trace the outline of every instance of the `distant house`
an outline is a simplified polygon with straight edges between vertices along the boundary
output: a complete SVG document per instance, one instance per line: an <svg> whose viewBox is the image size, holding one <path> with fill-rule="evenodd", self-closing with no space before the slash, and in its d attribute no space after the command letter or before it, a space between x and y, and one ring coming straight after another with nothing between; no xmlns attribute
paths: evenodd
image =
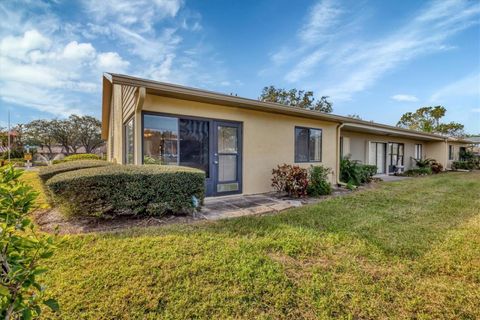
<svg viewBox="0 0 480 320"><path fill-rule="evenodd" d="M41 161L56 160L63 159L66 155L65 148L59 145L56 145L51 147L51 152L47 147L37 148L36 147L35 158L36 161ZM106 147L107 146L103 145L95 149L94 153L100 156L104 156L106 153ZM79 154L86 153L85 148L83 147L79 147L76 153Z"/></svg>
<svg viewBox="0 0 480 320"><path fill-rule="evenodd" d="M203 169L207 176L207 195L214 196L238 193L251 194L271 191L271 170L279 164L287 163L307 167L320 164L331 169L333 173L329 178L332 183L338 183L340 161L343 156L377 166L379 175L385 175L414 167L414 158L434 158L446 168L450 168L453 161L458 160L460 149L470 142L459 139L451 139L440 135L424 133L357 119L249 99L192 88L116 74L105 74L103 79L102 138L107 141L107 159L122 164L143 164L156 163L168 165L183 165Z"/></svg>

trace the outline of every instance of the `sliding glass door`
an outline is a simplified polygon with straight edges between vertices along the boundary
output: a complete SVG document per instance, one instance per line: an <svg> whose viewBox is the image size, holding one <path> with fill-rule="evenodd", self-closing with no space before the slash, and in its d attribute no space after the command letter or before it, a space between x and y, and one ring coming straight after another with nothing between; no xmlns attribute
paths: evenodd
<svg viewBox="0 0 480 320"><path fill-rule="evenodd" d="M404 165L404 144L402 143L389 143L388 145L389 161L389 173L395 173L396 169L396 168L405 166Z"/></svg>
<svg viewBox="0 0 480 320"><path fill-rule="evenodd" d="M372 142L370 142L369 160L369 164L377 166L377 174L387 173L386 172L386 143Z"/></svg>
<svg viewBox="0 0 480 320"><path fill-rule="evenodd" d="M204 171L206 175L206 192L207 196L224 194L241 193L241 124L236 122L230 122L179 116L180 117L143 113L143 164L178 165L196 168Z"/></svg>

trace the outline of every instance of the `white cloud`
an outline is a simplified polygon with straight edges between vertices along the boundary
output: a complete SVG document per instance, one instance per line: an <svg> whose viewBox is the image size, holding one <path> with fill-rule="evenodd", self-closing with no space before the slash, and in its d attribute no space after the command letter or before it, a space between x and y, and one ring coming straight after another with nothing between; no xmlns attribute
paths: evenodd
<svg viewBox="0 0 480 320"><path fill-rule="evenodd" d="M21 36L7 36L1 40L0 45L0 50L1 54L9 57L13 57L19 59L25 59L28 53L32 52L33 50L46 49L50 46L51 42L48 38L43 35L36 30L28 30Z"/></svg>
<svg viewBox="0 0 480 320"><path fill-rule="evenodd" d="M311 8L308 19L305 25L303 25L299 32L299 37L305 44L317 44L318 42L334 36L331 31L332 28L339 23L339 18L343 11L333 0L322 0Z"/></svg>
<svg viewBox="0 0 480 320"><path fill-rule="evenodd" d="M471 109L471 111L476 113L480 113L480 108L475 108Z"/></svg>
<svg viewBox="0 0 480 320"><path fill-rule="evenodd" d="M134 1L126 0L104 0L100 1L94 0L86 0L85 6L89 13L92 14L95 20L100 22L107 21L113 21L124 26L135 27L144 32L148 32L152 31L154 23L169 17L172 18L176 16L183 3L181 0L138 0Z"/></svg>
<svg viewBox="0 0 480 320"><path fill-rule="evenodd" d="M404 94L397 94L390 97L394 100L402 102L416 102L420 100L416 97L416 96Z"/></svg>
<svg viewBox="0 0 480 320"><path fill-rule="evenodd" d="M91 43L79 43L76 41L72 41L65 46L63 50L63 58L68 60L75 61L79 62L85 60L90 60L94 58L96 54L96 50Z"/></svg>
<svg viewBox="0 0 480 320"><path fill-rule="evenodd" d="M104 53L100 53L97 58L97 64L99 69L105 72L123 73L129 65L129 62L122 59L118 53L114 52L108 52Z"/></svg>
<svg viewBox="0 0 480 320"><path fill-rule="evenodd" d="M480 74L472 74L466 76L451 83L439 89L431 95L430 100L433 103L442 103L445 99L449 99L453 97L466 96L476 96L480 103Z"/></svg>
<svg viewBox="0 0 480 320"><path fill-rule="evenodd" d="M276 69L283 65L287 68L284 79L288 82L297 83L301 82L303 87L320 90L322 94L330 95L333 100L349 100L355 93L363 91L369 88L387 73L420 56L453 49L446 41L455 34L480 22L480 2L451 0L431 2L413 16L409 18L393 32L384 34L380 39L362 39L359 31L369 14L368 9L358 3L348 7L326 0L317 3L307 14L307 21L298 31L296 41L290 43L271 55L271 60ZM259 75L265 75L267 69L263 69Z"/></svg>

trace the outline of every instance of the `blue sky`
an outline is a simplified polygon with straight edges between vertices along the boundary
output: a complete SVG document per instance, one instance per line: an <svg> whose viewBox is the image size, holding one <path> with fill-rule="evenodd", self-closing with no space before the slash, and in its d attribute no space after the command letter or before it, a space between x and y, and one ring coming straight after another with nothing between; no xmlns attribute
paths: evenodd
<svg viewBox="0 0 480 320"><path fill-rule="evenodd" d="M298 1L275 0L255 1L122 0L46 1L0 1L0 126L6 126L6 110L11 109L12 123L27 122L33 119L63 117L73 113L101 116L101 72L115 72L257 98L263 86L274 85L279 87L313 90L317 96L328 95L334 104L334 114L358 114L364 119L394 125L403 113L428 105L444 105L448 111L445 120L465 123L467 133L480 133L480 1L344 1L340 0Z"/></svg>

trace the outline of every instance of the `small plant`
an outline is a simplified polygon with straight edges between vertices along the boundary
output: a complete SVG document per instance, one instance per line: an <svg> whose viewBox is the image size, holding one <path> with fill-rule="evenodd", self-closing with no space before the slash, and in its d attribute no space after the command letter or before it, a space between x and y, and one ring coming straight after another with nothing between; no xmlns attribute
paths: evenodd
<svg viewBox="0 0 480 320"><path fill-rule="evenodd" d="M55 300L46 298L45 288L38 282L37 276L46 272L45 268L40 265L41 260L48 258L54 253L53 237L38 235L33 224L28 215L33 208L37 193L18 179L23 172L10 166L0 169L0 256L1 269L0 288L0 314L3 319L28 319L40 317L41 311L40 305L44 304L54 311L58 311L59 307Z"/></svg>
<svg viewBox="0 0 480 320"><path fill-rule="evenodd" d="M332 190L331 184L328 180L328 175L332 172L330 168L326 168L322 166L311 166L309 172L309 177L310 177L307 190L307 193L312 196L328 195L331 194Z"/></svg>
<svg viewBox="0 0 480 320"><path fill-rule="evenodd" d="M307 170L298 166L294 166L286 164L278 165L277 168L272 170L272 186L279 192L286 192L289 196L296 197L303 197L307 195L308 179L308 174Z"/></svg>
<svg viewBox="0 0 480 320"><path fill-rule="evenodd" d="M420 168L417 168L408 170L403 173L403 176L414 176L431 175L432 173L432 169L429 167L424 167Z"/></svg>
<svg viewBox="0 0 480 320"><path fill-rule="evenodd" d="M432 161L435 161L432 159L428 159L430 158L424 159L416 159L412 157L412 158L415 162L416 166L419 168L425 168L430 167Z"/></svg>
<svg viewBox="0 0 480 320"><path fill-rule="evenodd" d="M454 161L452 164L452 169L455 170L471 170L475 169L475 163L472 161Z"/></svg>
<svg viewBox="0 0 480 320"><path fill-rule="evenodd" d="M430 166L432 173L437 174L443 171L443 167L442 164L438 163L436 160L432 159L431 158L430 165Z"/></svg>
<svg viewBox="0 0 480 320"><path fill-rule="evenodd" d="M362 165L359 161L351 160L347 157L346 157L341 160L340 167L340 180L346 183L350 183L356 186L358 186L364 183L368 183L372 181L373 177L377 171L377 167L373 165Z"/></svg>

